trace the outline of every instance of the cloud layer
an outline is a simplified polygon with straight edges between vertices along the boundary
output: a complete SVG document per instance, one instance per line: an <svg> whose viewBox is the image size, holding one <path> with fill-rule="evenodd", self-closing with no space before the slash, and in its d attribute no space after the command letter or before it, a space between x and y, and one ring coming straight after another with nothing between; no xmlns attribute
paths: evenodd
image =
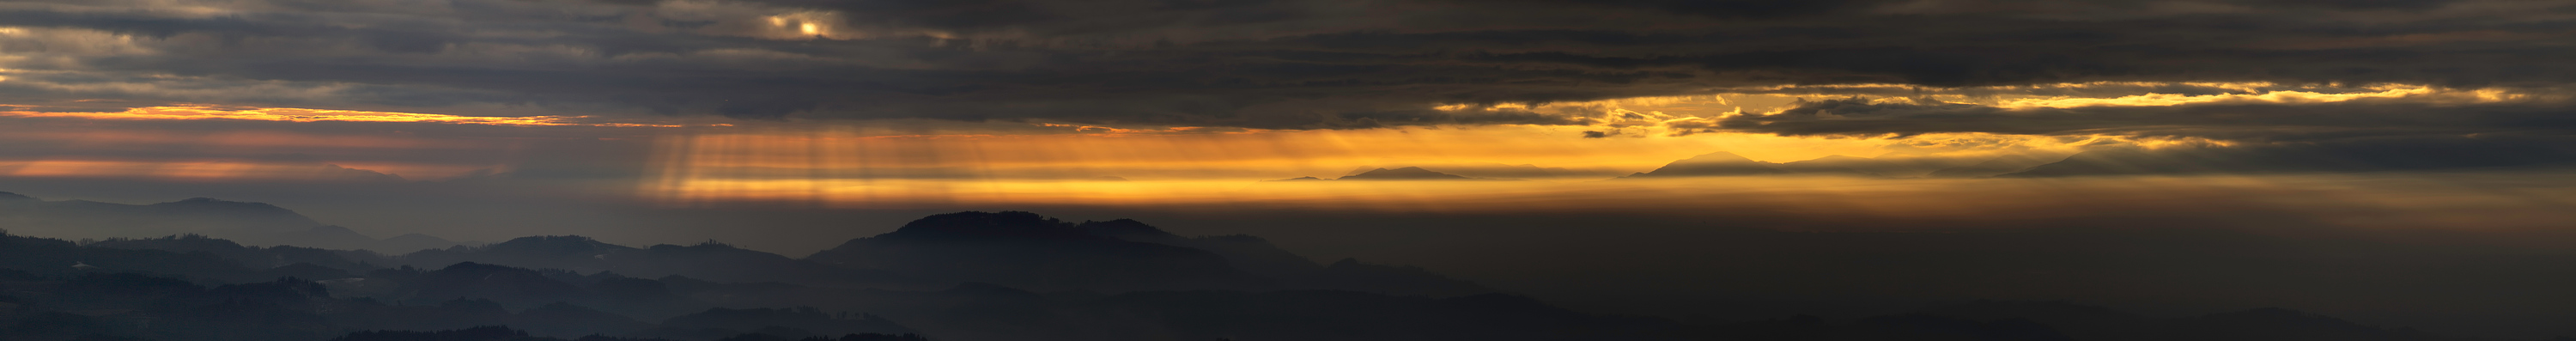
<svg viewBox="0 0 2576 341"><path fill-rule="evenodd" d="M1430 108L1446 104L1546 103L1702 93L1723 89L1799 84L1898 84L1945 87L2105 81L2264 81L2290 83L2394 83L2457 87L2548 87L2576 79L2563 44L2576 1L2283 1L2227 2L2114 1L2073 4L2012 1L1372 1L696 1L255 1L131 0L127 1L23 1L0 4L0 94L9 103L80 107L64 99L114 99L496 115L719 115L748 118L915 118L1283 128L1346 128L1432 124L1584 124L1580 117L1520 110L1444 111Z"/></svg>

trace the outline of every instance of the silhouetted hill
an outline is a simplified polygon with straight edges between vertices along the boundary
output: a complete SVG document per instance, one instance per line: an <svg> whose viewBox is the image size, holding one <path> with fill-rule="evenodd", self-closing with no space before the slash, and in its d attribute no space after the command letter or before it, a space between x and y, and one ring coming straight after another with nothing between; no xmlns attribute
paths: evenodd
<svg viewBox="0 0 2576 341"><path fill-rule="evenodd" d="M1023 212L970 212L930 216L876 237L857 239L806 258L812 262L863 271L866 276L910 284L902 288L944 288L972 281L1043 291L1070 290L1108 291L1207 289L1235 290L1273 288L1330 289L1413 295L1451 296L1492 292L1486 288L1416 269L1357 264L1349 261L1330 269L1253 236L1182 237L1134 220L1097 221L1074 224Z"/></svg>
<svg viewBox="0 0 2576 341"><path fill-rule="evenodd" d="M1483 180L1481 179L1436 172L1417 167L1402 167L1404 168L1390 169L1380 168L1354 175L1341 177L1335 180Z"/></svg>
<svg viewBox="0 0 2576 341"><path fill-rule="evenodd" d="M217 282L245 282L266 279L259 271L213 253L205 252L192 252L184 253L160 250L99 247L86 247L67 241L11 235L0 235L0 269L9 269L39 276L58 277L92 273L127 273L189 278Z"/></svg>
<svg viewBox="0 0 2576 341"><path fill-rule="evenodd" d="M640 248L610 244L579 236L525 237L483 246L425 250L403 255L395 263L421 267L432 267L461 262L522 265L526 267L560 269L587 273L606 272L646 278L680 275L710 280L754 282L767 281L837 285L863 285L885 280L883 276L864 271L838 268L803 260L711 242L687 246L666 244Z"/></svg>
<svg viewBox="0 0 2576 341"><path fill-rule="evenodd" d="M299 263L305 263L347 270L362 270L370 267L361 263L372 261L383 262L384 258L371 252L331 250L290 246L244 246L229 240L191 234L156 238L113 238L91 242L88 247L124 249L158 250L182 253L205 252L233 261L243 266L254 268L267 268Z"/></svg>
<svg viewBox="0 0 2576 341"><path fill-rule="evenodd" d="M93 242L84 246L103 248L160 250L181 253L204 252L239 262L246 266L271 266L268 254L252 248L246 247L229 240L206 237L201 235L190 234L179 236L135 239L115 238Z"/></svg>
<svg viewBox="0 0 2576 341"><path fill-rule="evenodd" d="M336 249L364 249L387 251L382 241L336 225L325 225L299 231L276 232L264 235L243 236L259 245L290 245L308 247ZM449 247L457 244L449 243L435 247Z"/></svg>
<svg viewBox="0 0 2576 341"><path fill-rule="evenodd" d="M227 201L210 198L197 197L173 202L157 203L143 206L145 211L186 216L193 218L220 221L230 220L249 221L267 221L285 225L320 225L310 219L290 210L264 203Z"/></svg>
<svg viewBox="0 0 2576 341"><path fill-rule="evenodd" d="M1524 164L1510 165L1498 163L1432 163L1413 165L1432 171L1469 177L1506 179L1563 178L1593 178L1614 177L1628 172L1610 168L1585 168L1543 167L1532 164Z"/></svg>
<svg viewBox="0 0 2576 341"><path fill-rule="evenodd" d="M383 252L418 250L405 250L341 227L324 225L289 209L263 203L230 201L207 198L196 198L145 205L134 205L77 200L47 201L15 194L0 195L0 226L8 226L18 233L72 239L103 239L196 234L217 237L248 245L288 245L334 249L365 249ZM402 247L450 247L457 243L427 243L416 239L403 242Z"/></svg>
<svg viewBox="0 0 2576 341"><path fill-rule="evenodd" d="M474 247L463 247L423 250L403 255L405 263L417 266L440 266L462 262L473 262L509 264L527 267L561 269L588 272L604 271L610 268L604 257L609 254L638 251L636 248L605 243L580 236L536 236L518 238L503 242Z"/></svg>
<svg viewBox="0 0 2576 341"><path fill-rule="evenodd" d="M907 224L896 231L873 237L856 239L806 258L815 262L850 269L882 271L920 285L944 287L966 282L985 282L1030 289L1120 291L1170 289L1242 288L1260 285L1262 281L1230 266L1225 258L1204 250L1092 235L1070 223L1025 212L966 212L930 216Z"/></svg>
<svg viewBox="0 0 2576 341"><path fill-rule="evenodd" d="M1073 224L1027 212L1008 211L998 213L966 212L932 215L908 223L895 231L879 235L875 239L917 241L950 241L969 242L999 240L1100 240L1104 238L1087 233Z"/></svg>
<svg viewBox="0 0 2576 341"><path fill-rule="evenodd" d="M1789 172L1777 168L1774 164L1756 161L1728 152L1723 151L1695 156L1691 158L1675 161L1653 171L1630 175L1623 178L1711 176L1770 175L1789 174Z"/></svg>
<svg viewBox="0 0 2576 341"><path fill-rule="evenodd" d="M1837 154L1815 159L1782 163L1775 168L1794 173L1809 174L1833 174L1867 176L1886 176L1881 174L1883 169L1897 168L1893 163L1874 159L1841 155Z"/></svg>
<svg viewBox="0 0 2576 341"><path fill-rule="evenodd" d="M27 199L0 200L0 222L19 233L74 238L101 238L169 235L195 233L228 237L260 235L308 229L322 224L288 210L267 204L228 201L200 198L146 205L131 205L78 200L62 201L46 201Z"/></svg>
<svg viewBox="0 0 2576 341"><path fill-rule="evenodd" d="M401 254L430 249L443 249L458 246L465 246L465 243L458 242L427 235L412 233L384 239L378 243L378 247L371 249L390 254Z"/></svg>
<svg viewBox="0 0 2576 341"><path fill-rule="evenodd" d="M10 192L0 192L0 203L15 203L31 201L38 201L41 199Z"/></svg>

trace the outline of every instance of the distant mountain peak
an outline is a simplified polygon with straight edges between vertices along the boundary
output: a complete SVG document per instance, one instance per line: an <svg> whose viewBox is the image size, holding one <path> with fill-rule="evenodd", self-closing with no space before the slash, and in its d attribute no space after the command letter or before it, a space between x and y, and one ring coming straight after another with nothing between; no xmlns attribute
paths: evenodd
<svg viewBox="0 0 2576 341"><path fill-rule="evenodd" d="M1719 151L1672 162L1653 171L1629 176L1625 178L1654 177L1717 176L1749 175L1765 175L1784 174L1788 172L1775 167L1775 164L1757 161L1729 152Z"/></svg>
<svg viewBox="0 0 2576 341"><path fill-rule="evenodd" d="M37 198L9 192L0 192L0 201L34 201L38 200Z"/></svg>
<svg viewBox="0 0 2576 341"><path fill-rule="evenodd" d="M928 216L908 223L895 231L877 236L881 239L980 239L1003 238L1018 239L1022 238L1039 239L1082 239L1091 237L1070 223L1029 212L1017 211L989 212L971 211Z"/></svg>
<svg viewBox="0 0 2576 341"><path fill-rule="evenodd" d="M1718 151L1710 153L1694 156L1690 158L1677 161L1674 163L1714 163L1718 162L1733 163L1739 162L1746 163L1752 163L1757 161L1726 151Z"/></svg>
<svg viewBox="0 0 2576 341"><path fill-rule="evenodd" d="M1417 167L1404 167L1393 169L1380 168L1359 174L1343 177L1336 180L1469 180L1474 178L1437 172Z"/></svg>

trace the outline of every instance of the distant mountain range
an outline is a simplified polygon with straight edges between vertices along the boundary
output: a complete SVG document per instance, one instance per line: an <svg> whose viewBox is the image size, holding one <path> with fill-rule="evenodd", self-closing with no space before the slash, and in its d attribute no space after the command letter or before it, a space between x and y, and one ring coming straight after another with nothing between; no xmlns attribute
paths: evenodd
<svg viewBox="0 0 2576 341"><path fill-rule="evenodd" d="M200 198L144 205L135 205L78 200L48 201L8 192L0 192L0 225L21 233L76 239L88 239L195 234L218 237L253 245L290 245L338 249L360 249L396 253L473 244L419 234L406 234L380 240L342 227L326 225L290 210L267 204Z"/></svg>
<svg viewBox="0 0 2576 341"><path fill-rule="evenodd" d="M576 236L527 237L483 246L458 246L399 255L283 246L255 247L194 235L139 239L117 238L81 243L11 235L0 238L0 289L26 299L0 297L10 307L37 307L67 315L0 315L0 339L101 334L165 340L312 340L365 330L460 331L474 326L507 325L514 329L486 333L568 338L597 334L637 339L710 340L752 333L790 337L931 332L953 340L1093 339L1120 340L1178 332L1195 339L1317 332L1307 327L1362 331L1363 340L1461 329L1494 329L1462 335L1584 335L1588 325L1612 321L1559 309L1411 267L1372 265L1348 259L1322 265L1249 236L1181 237L1133 220L1066 222L1023 212L963 212L930 216L883 235L855 240L801 259L715 244L627 247ZM223 319L147 324L222 311L298 321L284 325ZM1547 325L1510 326L1492 318L1535 313L1555 319ZM19 334L12 324L43 323L62 326L59 334ZM1079 316L1158 316L1185 320L1109 322ZM444 334L361 333L349 341ZM1242 328L1188 323L1210 317L1239 320ZM191 283L177 278L219 285L212 289L183 289ZM98 288L102 293L52 293L67 288ZM1175 314L1215 308L1227 315Z"/></svg>

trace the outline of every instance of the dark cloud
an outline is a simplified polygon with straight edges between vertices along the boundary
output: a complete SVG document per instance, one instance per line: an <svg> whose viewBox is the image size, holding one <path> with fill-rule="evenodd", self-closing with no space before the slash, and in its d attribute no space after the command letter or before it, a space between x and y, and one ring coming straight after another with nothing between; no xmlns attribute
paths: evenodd
<svg viewBox="0 0 2576 341"><path fill-rule="evenodd" d="M1861 99L1832 99L1809 102L1778 113L1733 116L1719 120L1716 129L1789 135L1911 135L1933 133L1982 133L2058 135L2119 135L2165 137L2189 137L2251 141L2304 141L2375 136L2501 133L2564 134L2576 131L2576 118L2567 106L2525 103L2453 105L2361 101L2327 104L2235 103L2166 106L2105 106L2013 109L1933 101L1873 101Z"/></svg>
<svg viewBox="0 0 2576 341"><path fill-rule="evenodd" d="M1526 115L1460 116L1422 110L1443 103L1541 103L1705 92L1713 88L1794 84L1888 83L1957 86L2099 81L2391 82L2458 86L2553 85L2576 78L2562 62L2572 50L2552 43L2572 33L2566 21L2551 19L2550 3L2519 1L2270 1L2199 5L2138 1L2049 4L2014 1L1508 1L1494 2L1408 1L1361 3L1313 1L811 1L705 2L467 0L433 8L300 1L206 2L218 15L157 11L140 2L0 7L0 22L29 29L12 39L56 39L6 52L37 57L8 67L68 73L10 75L7 98L91 97L313 106L392 105L459 112L496 104L587 114L649 113L767 118L916 118L1299 128L1355 128L1415 124L1566 123L1575 119ZM275 91L234 93L125 86L146 75L156 81L310 89L330 96L281 97ZM99 31L130 35L131 39L70 36ZM1320 98L1337 102L1325 108L1304 108Z"/></svg>

